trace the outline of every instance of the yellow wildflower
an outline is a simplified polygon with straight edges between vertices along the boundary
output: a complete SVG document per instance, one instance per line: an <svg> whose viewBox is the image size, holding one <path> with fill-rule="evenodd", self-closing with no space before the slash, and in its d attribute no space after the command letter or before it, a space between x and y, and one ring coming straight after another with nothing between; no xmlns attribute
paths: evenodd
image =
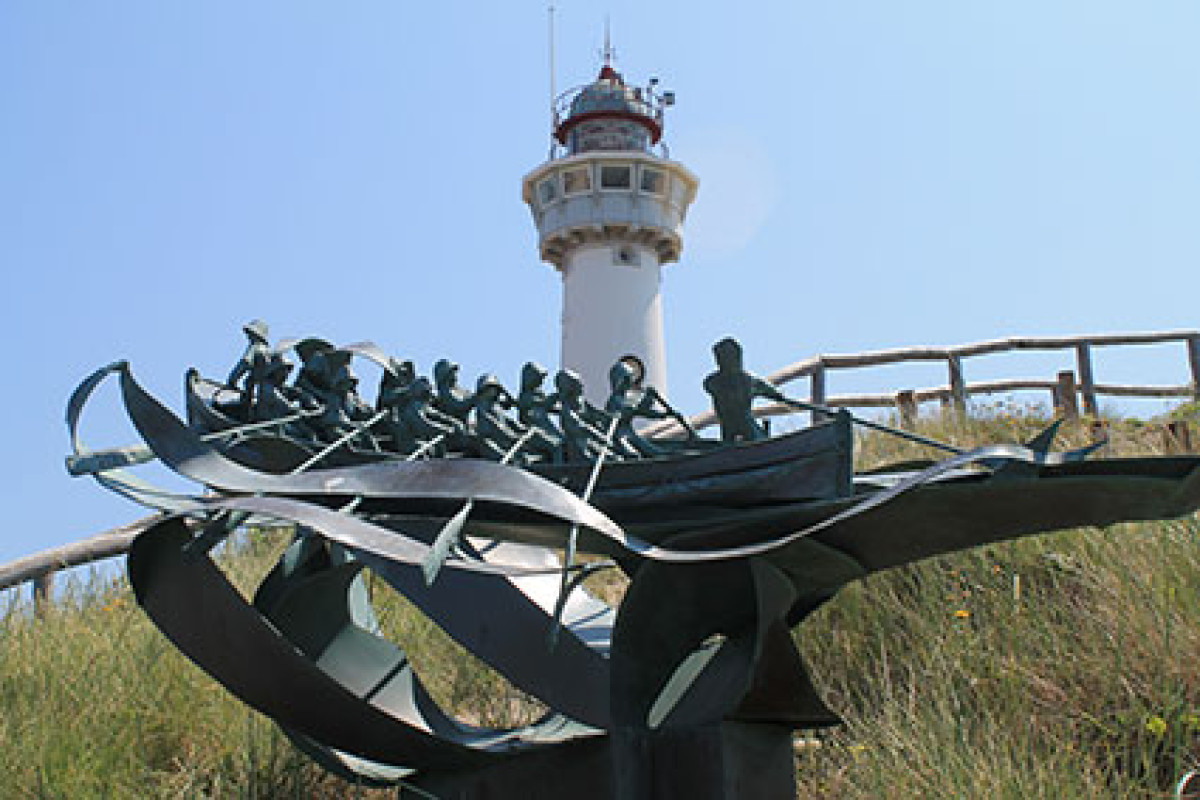
<svg viewBox="0 0 1200 800"><path fill-rule="evenodd" d="M1153 715L1146 720L1145 727L1147 731L1157 738L1161 738L1167 731L1168 725L1165 719L1157 715Z"/></svg>

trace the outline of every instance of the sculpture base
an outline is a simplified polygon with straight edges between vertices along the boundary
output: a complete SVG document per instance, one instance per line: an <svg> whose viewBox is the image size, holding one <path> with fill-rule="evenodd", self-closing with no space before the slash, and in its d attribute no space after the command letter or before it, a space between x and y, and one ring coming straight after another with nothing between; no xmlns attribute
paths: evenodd
<svg viewBox="0 0 1200 800"><path fill-rule="evenodd" d="M599 736L572 742L566 745L525 753L480 769L450 773L423 772L412 782L421 792L402 787L397 796L402 800L428 800L431 796L441 800L592 800L613 800L611 747L607 736Z"/></svg>
<svg viewBox="0 0 1200 800"><path fill-rule="evenodd" d="M402 789L398 797L415 800L433 795L441 800L557 800L566 796L574 800L777 800L796 797L792 728L786 726L728 721L708 726L655 730L616 729L608 737L583 740L564 747L530 753L477 770L452 774L424 773L414 784L426 793Z"/></svg>
<svg viewBox="0 0 1200 800"><path fill-rule="evenodd" d="M658 800L662 798L688 798L692 800L778 800L796 796L793 731L787 726L727 721L707 726L656 730L617 730L612 733L614 800Z"/></svg>

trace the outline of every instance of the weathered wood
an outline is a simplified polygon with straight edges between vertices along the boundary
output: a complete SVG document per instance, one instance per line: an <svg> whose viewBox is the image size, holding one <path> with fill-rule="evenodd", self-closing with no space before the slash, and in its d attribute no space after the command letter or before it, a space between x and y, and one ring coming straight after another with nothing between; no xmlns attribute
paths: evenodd
<svg viewBox="0 0 1200 800"><path fill-rule="evenodd" d="M916 396L914 390L902 390L896 393L895 400L897 410L901 426L905 428L911 428L915 426L918 415L918 406L916 400Z"/></svg>
<svg viewBox="0 0 1200 800"><path fill-rule="evenodd" d="M1079 381L1079 386L1083 401L1084 412L1090 416L1095 417L1099 415L1099 410L1096 392L1091 354L1091 345L1085 341L1075 345L1077 366Z"/></svg>
<svg viewBox="0 0 1200 800"><path fill-rule="evenodd" d="M1096 384L1096 390L1098 394L1125 397L1160 398L1181 397L1190 397L1193 389L1189 386L1142 386L1107 384Z"/></svg>
<svg viewBox="0 0 1200 800"><path fill-rule="evenodd" d="M947 359L951 400L955 409L959 411L965 411L967 402L968 392L963 373L961 358L956 354L950 354Z"/></svg>
<svg viewBox="0 0 1200 800"><path fill-rule="evenodd" d="M1078 419L1079 411L1077 399L1077 387L1074 372L1067 370L1058 372L1054 394L1056 411L1063 418L1069 420Z"/></svg>
<svg viewBox="0 0 1200 800"><path fill-rule="evenodd" d="M24 557L0 566L0 589L6 589L32 581L37 581L60 570L92 563L126 553L132 540L144 529L162 517L156 514L77 542Z"/></svg>
<svg viewBox="0 0 1200 800"><path fill-rule="evenodd" d="M1186 341L1189 363L1192 381L1192 394L1194 399L1200 400L1200 334L1195 334L1188 337Z"/></svg>
<svg viewBox="0 0 1200 800"><path fill-rule="evenodd" d="M1058 350L1074 348L1081 344L1087 344L1093 347L1103 346L1156 344L1180 341L1195 342L1197 363L1193 376L1194 381L1200 384L1200 331L1181 330L1175 331L1125 334L1104 334L1063 337L1013 337L950 347L919 346L864 352L856 354L832 354L815 357L791 364L771 374L767 379L778 385L809 375L818 363L829 369L859 368L914 361L943 361L954 355L963 358L1011 351L1032 350Z"/></svg>
<svg viewBox="0 0 1200 800"><path fill-rule="evenodd" d="M811 373L811 389L810 393L811 403L818 405L825 405L827 396L826 373L826 369L825 364L819 361ZM811 417L812 423L815 424L824 419L825 415L813 410Z"/></svg>
<svg viewBox="0 0 1200 800"><path fill-rule="evenodd" d="M1166 424L1163 429L1164 437L1164 450L1169 453L1189 453L1192 449L1191 431L1187 422L1183 420L1174 420Z"/></svg>
<svg viewBox="0 0 1200 800"><path fill-rule="evenodd" d="M32 588L35 614L44 615L52 605L53 597L53 590L56 576L56 572L47 572L34 579Z"/></svg>
<svg viewBox="0 0 1200 800"><path fill-rule="evenodd" d="M962 377L962 358L1016 350L1075 349L1080 389L1085 412L1093 416L1099 413L1098 396L1155 398L1186 397L1200 398L1200 331L1179 331L1063 337L1030 337L995 340L948 348L932 347L913 347L848 354L821 355L792 364L772 374L766 379L777 386L806 376L812 381L811 396L832 407L897 408L896 395L889 393L827 396L827 370L866 367L914 361L944 361L957 365L957 376ZM1091 355L1092 348L1098 346L1158 344L1175 341L1186 342L1192 380L1187 386L1138 386L1096 383ZM1016 378L954 385L954 366L950 385L912 390L917 403L938 400L945 409L964 407L968 396L1028 390L1055 391L1058 384L1054 380ZM671 421L646 426L642 433L656 436L678 434L683 430ZM793 409L778 404L755 409L756 416L770 417L796 413ZM711 411L691 417L692 425L698 429L715 425L716 419Z"/></svg>

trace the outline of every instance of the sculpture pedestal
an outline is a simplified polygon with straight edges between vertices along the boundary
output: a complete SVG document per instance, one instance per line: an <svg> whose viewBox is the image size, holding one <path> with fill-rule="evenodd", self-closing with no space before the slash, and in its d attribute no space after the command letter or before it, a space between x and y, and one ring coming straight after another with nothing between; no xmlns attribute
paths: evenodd
<svg viewBox="0 0 1200 800"><path fill-rule="evenodd" d="M787 726L727 721L719 724L651 731L617 728L606 737L589 738L558 748L522 755L482 769L452 773L424 772L416 786L442 800L628 800L791 800L796 794L792 730ZM428 795L402 789L399 798L425 800Z"/></svg>
<svg viewBox="0 0 1200 800"><path fill-rule="evenodd" d="M796 797L793 730L786 726L726 721L718 724L694 727L654 730L615 729L610 734L612 739L614 800L667 800L674 798L693 800L779 800Z"/></svg>

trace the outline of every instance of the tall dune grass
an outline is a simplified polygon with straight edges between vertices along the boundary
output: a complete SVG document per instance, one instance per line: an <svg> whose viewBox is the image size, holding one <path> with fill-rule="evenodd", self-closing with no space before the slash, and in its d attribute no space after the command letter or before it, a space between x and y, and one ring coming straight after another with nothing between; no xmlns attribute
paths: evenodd
<svg viewBox="0 0 1200 800"><path fill-rule="evenodd" d="M1193 519L1063 532L962 553L881 574L847 588L795 634L828 703L846 718L844 728L798 741L796 765L801 798L1166 798L1179 774L1200 761L1200 525ZM249 710L174 650L137 608L125 583L94 574L75 578L56 605L40 616L12 593L0 614L0 796L7 798L259 798L386 797L391 793L355 788L316 769L269 721ZM402 640L437 699L470 721L499 724L527 719L539 708L456 646L404 602L372 583L386 627ZM924 420L921 431L963 445L1028 439L1047 422L1040 409L998 406ZM278 535L251 537L230 548L222 560L237 584L251 587L273 562L286 538ZM1108 422L1109 455L1160 452L1167 443L1155 426ZM936 454L874 433L860 441L860 466ZM1085 421L1062 431L1065 447L1085 444L1101 426Z"/></svg>

